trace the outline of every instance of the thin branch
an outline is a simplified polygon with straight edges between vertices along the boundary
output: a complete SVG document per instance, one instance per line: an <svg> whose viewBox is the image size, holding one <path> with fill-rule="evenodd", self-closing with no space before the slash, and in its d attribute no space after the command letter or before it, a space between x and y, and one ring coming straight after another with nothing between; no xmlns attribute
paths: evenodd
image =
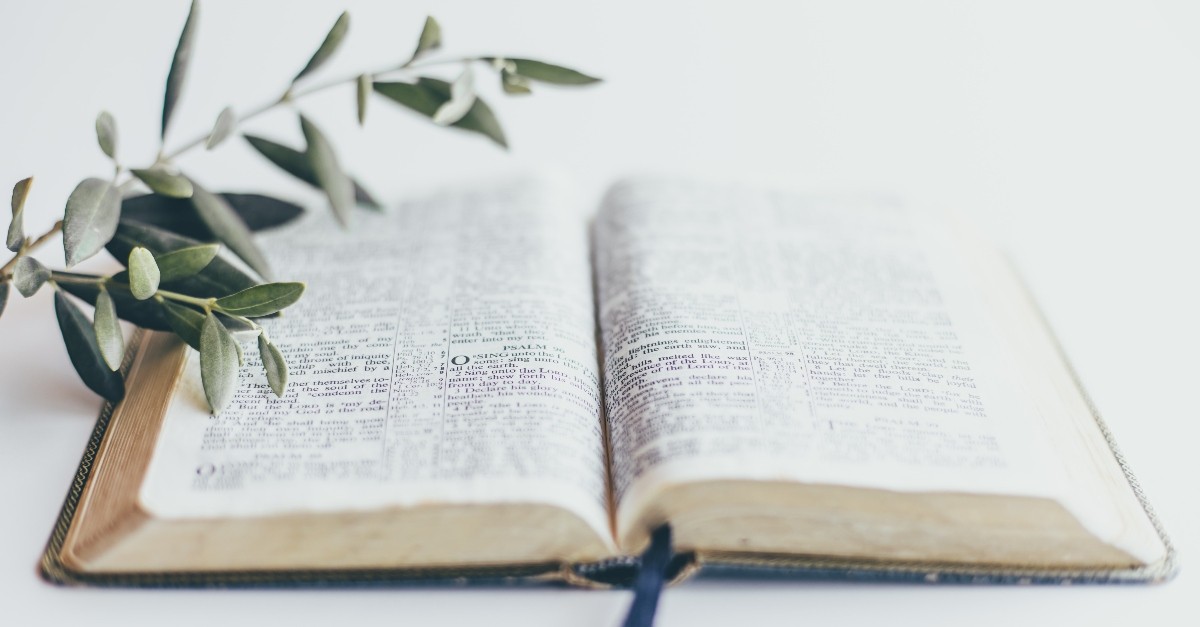
<svg viewBox="0 0 1200 627"><path fill-rule="evenodd" d="M0 277L7 277L10 272L15 266L18 260L42 245L61 231L63 226L63 220L58 220L49 230L41 235L31 242L22 247L21 251L15 254L13 258L2 267L0 267Z"/></svg>
<svg viewBox="0 0 1200 627"><path fill-rule="evenodd" d="M171 300L181 302L203 308L206 312L210 310L221 311L220 307L216 306L216 298L197 298L178 293L165 290L157 290L156 295Z"/></svg>
<svg viewBox="0 0 1200 627"><path fill-rule="evenodd" d="M245 123L282 105L293 102L304 97L356 81L360 75L367 74L373 79L379 76L399 72L411 73L420 69L442 65L467 63L482 60L478 57L461 57L463 58L447 59L418 63L410 61L397 66L393 66L372 72L361 72L320 83L294 91L291 86L279 97L262 104L239 117L238 124ZM160 156L158 163L168 162L197 147L206 143L211 135L211 131L187 142L176 149Z"/></svg>
<svg viewBox="0 0 1200 627"><path fill-rule="evenodd" d="M53 271L50 279L56 282L66 283L100 285L107 288L132 293L132 289L128 284L116 281L110 276L93 275ZM160 289L151 298L160 298L188 304L207 310L211 309L223 313L220 307L215 305L217 298L199 298Z"/></svg>

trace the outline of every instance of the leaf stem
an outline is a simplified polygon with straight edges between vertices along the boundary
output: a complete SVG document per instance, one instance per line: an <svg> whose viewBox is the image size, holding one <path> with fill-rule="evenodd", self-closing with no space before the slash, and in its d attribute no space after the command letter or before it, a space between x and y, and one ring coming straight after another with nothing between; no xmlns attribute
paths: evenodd
<svg viewBox="0 0 1200 627"><path fill-rule="evenodd" d="M136 177L132 176L117 186L118 193L123 194L127 191L134 185L137 180Z"/></svg>
<svg viewBox="0 0 1200 627"><path fill-rule="evenodd" d="M62 230L63 224L63 220L58 220L50 229L26 245L17 253L2 267L0 267L0 277L7 277L9 273L15 266L18 260L42 245Z"/></svg>
<svg viewBox="0 0 1200 627"><path fill-rule="evenodd" d="M97 275L92 275L60 271L52 271L51 275L51 279L57 283L94 284L100 284L105 282L108 278Z"/></svg>
<svg viewBox="0 0 1200 627"><path fill-rule="evenodd" d="M113 289L131 293L133 292L128 284L115 281L110 277L53 271L50 278L55 282L98 285L104 288ZM206 311L210 310L223 311L215 305L217 298L199 298L161 289L155 293L155 297L161 297L166 299L188 304L202 308Z"/></svg>
<svg viewBox="0 0 1200 627"><path fill-rule="evenodd" d="M260 105L241 116L238 120L239 124L249 121L274 109L281 105L293 102L301 98L342 85L355 82L364 72L360 72L296 90L290 85L281 96ZM412 59L402 64L367 73L373 80L381 76L398 72L411 73L421 69L443 65L470 63L483 60L483 57L460 57L420 62ZM19 259L40 246L62 230L63 223L60 219L46 232L25 246L0 268L0 280L8 278ZM154 166L164 164L197 147L206 143L212 131L183 144L171 152L161 151L155 161ZM160 294L169 294L168 298L202 307L207 311L212 308L211 302L160 290ZM123 194L136 184L137 178L132 176L117 185L118 191ZM114 172L114 180L119 177L123 169L118 163ZM55 277L63 277L62 273L54 273ZM78 278L82 275L66 275Z"/></svg>
<svg viewBox="0 0 1200 627"><path fill-rule="evenodd" d="M160 289L155 294L161 296L167 299L185 303L200 307L207 311L212 310L221 311L221 308L215 306L216 298L197 298L178 293Z"/></svg>
<svg viewBox="0 0 1200 627"><path fill-rule="evenodd" d="M481 60L481 57L463 57L415 63L411 60L402 64L371 72L361 72L320 83L298 90L290 86L278 97L262 104L239 116L238 123L240 125L272 110L281 105L293 102L303 97L324 91L331 88L354 82L365 73L374 78L383 75L398 72L413 72L420 69L442 65L469 63ZM206 143L211 134L210 131L184 144L172 151L161 153L156 161L156 165L170 161L195 148ZM127 185L122 184L123 191Z"/></svg>

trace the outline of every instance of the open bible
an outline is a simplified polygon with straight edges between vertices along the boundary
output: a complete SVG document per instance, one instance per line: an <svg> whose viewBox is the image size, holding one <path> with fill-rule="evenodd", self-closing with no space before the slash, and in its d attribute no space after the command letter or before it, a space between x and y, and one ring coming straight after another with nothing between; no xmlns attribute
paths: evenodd
<svg viewBox="0 0 1200 627"><path fill-rule="evenodd" d="M1173 572L1173 551L1030 300L1002 258L949 217L908 209L886 198L801 195L723 184L647 178L615 184L592 217L556 182L526 180L432 196L381 214L363 215L346 234L322 216L262 236L269 258L310 289L283 317L263 321L292 366L290 389L277 399L258 370L246 368L236 398L220 415L209 414L201 389L197 354L172 335L146 332L128 360L129 394L104 413L42 567L48 577L62 581L129 584L468 578L615 584L660 524L673 529L681 576L706 569L1006 581L1163 579Z"/></svg>

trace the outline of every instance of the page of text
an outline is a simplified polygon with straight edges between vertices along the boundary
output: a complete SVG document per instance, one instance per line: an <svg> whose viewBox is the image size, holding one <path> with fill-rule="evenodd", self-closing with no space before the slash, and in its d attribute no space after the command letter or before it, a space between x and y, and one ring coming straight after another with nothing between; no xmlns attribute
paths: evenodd
<svg viewBox="0 0 1200 627"><path fill-rule="evenodd" d="M209 415L200 387L197 355L192 350L141 496L158 515L213 516L365 508L433 502L549 502L571 508L608 539L606 480L586 217L566 203L557 185L523 182L477 191L448 193L380 214L360 212L344 234L325 213L265 235L262 242L280 278L307 281L308 291L298 304L263 324L286 357L292 376L284 399L269 392L253 342L245 343L247 363L236 399L219 415Z"/></svg>
<svg viewBox="0 0 1200 627"><path fill-rule="evenodd" d="M667 483L711 479L792 480L906 490L1001 491L1045 496L1057 492L1059 478L1046 463L1045 440L1028 436L1040 427L1005 372L965 275L960 275L941 233L885 199L816 199L730 186L651 180L621 184L611 191L596 223L597 271L605 367L605 387L620 535L655 489Z"/></svg>

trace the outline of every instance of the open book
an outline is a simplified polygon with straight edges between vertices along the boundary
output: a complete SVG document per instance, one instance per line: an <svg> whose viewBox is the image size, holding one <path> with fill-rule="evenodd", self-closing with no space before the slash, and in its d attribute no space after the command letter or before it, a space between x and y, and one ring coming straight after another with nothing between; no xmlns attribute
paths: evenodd
<svg viewBox="0 0 1200 627"><path fill-rule="evenodd" d="M347 235L322 216L263 236L269 257L310 290L285 316L264 321L293 369L287 395L276 399L259 369L245 368L237 397L221 415L210 415L201 390L197 354L172 336L146 332L129 366L128 397L105 416L47 556L50 577L78 581L204 581L221 573L289 573L293 580L333 573L393 573L400 577L485 576L602 581L646 546L651 530L668 523L689 568L849 572L1012 579L1153 580L1170 576L1173 553L1026 293L1001 258L949 219L870 197L810 197L722 184L646 178L612 186L593 219L555 182L522 181L425 198L382 215L361 215Z"/></svg>

